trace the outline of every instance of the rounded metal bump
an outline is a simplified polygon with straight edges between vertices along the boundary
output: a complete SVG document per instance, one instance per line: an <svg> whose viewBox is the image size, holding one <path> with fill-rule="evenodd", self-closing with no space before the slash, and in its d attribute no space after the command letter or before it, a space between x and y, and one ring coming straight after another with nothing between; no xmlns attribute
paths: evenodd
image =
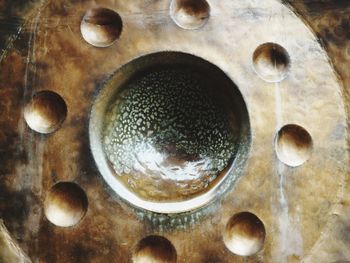
<svg viewBox="0 0 350 263"><path fill-rule="evenodd" d="M170 15L174 22L180 27L184 29L196 29L200 28L206 24L209 18L210 14L210 6L206 0L172 0L170 7Z"/></svg>
<svg viewBox="0 0 350 263"><path fill-rule="evenodd" d="M26 105L24 109L24 117L26 122L31 129L37 132L45 134L51 133L59 129L61 125L65 119L67 115L67 107L65 102L61 96L56 93L52 91L38 91Z"/></svg>
<svg viewBox="0 0 350 263"><path fill-rule="evenodd" d="M275 144L275 148L277 156L279 160L289 166L294 167L301 165L309 159L312 153L313 145L312 138L310 134L302 127L298 125L294 124L288 124L281 128L276 137Z"/></svg>
<svg viewBox="0 0 350 263"><path fill-rule="evenodd" d="M87 211L88 207L88 200L84 190L80 188L77 184L69 182L59 182L52 187L46 197L44 205L44 211L47 219L52 223L57 226L64 227L68 227L76 225L83 218Z"/></svg>
<svg viewBox="0 0 350 263"><path fill-rule="evenodd" d="M138 207L160 213L175 213L188 211L201 207L220 195L239 175L250 144L250 130L248 113L243 99L238 89L222 71L212 64L198 57L180 52L160 52L141 57L127 64L116 72L107 82L97 97L93 107L90 119L90 144L97 166L107 182L119 196Z"/></svg>
<svg viewBox="0 0 350 263"><path fill-rule="evenodd" d="M283 80L288 74L290 67L290 58L286 49L276 43L272 43L268 42L270 43L265 43L259 46L255 51L253 55L253 66L256 73L264 80L268 82L279 82Z"/></svg>
<svg viewBox="0 0 350 263"><path fill-rule="evenodd" d="M81 33L86 42L96 47L107 47L111 45L120 37L122 30L123 25L122 20L119 14L112 10L105 8L99 7L97 8L93 8L87 11L83 18L81 22Z"/></svg>
<svg viewBox="0 0 350 263"><path fill-rule="evenodd" d="M224 242L227 248L233 253L237 255L244 256L249 256L255 254L261 250L264 244L266 234L264 225L262 221L255 215L249 212L241 212L231 217L226 226L224 234Z"/></svg>
<svg viewBox="0 0 350 263"><path fill-rule="evenodd" d="M152 235L154 236L149 236L143 239L138 243L134 252L132 258L133 263L177 263L177 255L176 250L172 243L167 239L163 237Z"/></svg>

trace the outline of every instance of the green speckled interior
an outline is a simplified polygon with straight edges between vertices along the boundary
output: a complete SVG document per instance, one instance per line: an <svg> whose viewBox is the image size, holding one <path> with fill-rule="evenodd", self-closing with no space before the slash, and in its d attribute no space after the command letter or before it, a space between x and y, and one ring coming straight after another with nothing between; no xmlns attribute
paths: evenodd
<svg viewBox="0 0 350 263"><path fill-rule="evenodd" d="M238 150L242 129L241 109L237 110L242 104L236 105L234 94L230 91L238 88L231 82L229 86L223 81L227 78L223 72L217 75L189 63L179 62L166 65L152 65L137 72L118 88L118 91L107 110L104 121L103 145L106 156L117 176L126 186L141 197L147 200L170 201L185 200L206 190L216 179L220 174L224 174L232 164ZM225 90L224 95L220 91Z"/></svg>

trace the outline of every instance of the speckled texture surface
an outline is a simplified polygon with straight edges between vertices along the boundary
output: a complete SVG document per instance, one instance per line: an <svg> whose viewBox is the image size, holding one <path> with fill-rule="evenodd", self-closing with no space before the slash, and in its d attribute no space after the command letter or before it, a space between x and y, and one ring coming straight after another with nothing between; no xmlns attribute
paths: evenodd
<svg viewBox="0 0 350 263"><path fill-rule="evenodd" d="M117 176L121 177L128 187L146 199L167 200L179 200L188 198L192 195L204 191L230 163L237 151L237 141L239 136L229 125L229 121L222 106L210 96L206 82L210 83L210 79L202 80L203 76L198 72L182 66L182 68L164 69L155 69L145 73L126 85L116 100L110 107L105 120L104 147L108 159L112 163ZM235 129L239 130L237 123ZM210 85L216 85L213 81Z"/></svg>
<svg viewBox="0 0 350 263"><path fill-rule="evenodd" d="M133 248L144 236L158 234L168 238L177 250L178 262L333 262L350 260L349 220L350 216L350 192L348 148L348 114L350 78L348 17L350 10L349 1L291 1L299 16L276 0L222 1L209 1L212 16L201 30L189 31L178 28L168 15L169 1L47 1L40 6L33 3L24 6L22 1L0 2L4 15L25 21L22 31L11 42L6 36L4 41L11 44L1 62L0 79L0 112L0 154L0 215L12 237L33 262L130 262ZM153 215L133 210L117 197L100 176L90 152L87 130L90 110L99 85L115 70L129 61L142 55L163 50L182 51L200 56L221 68L235 83L243 95L249 112L252 134L252 144L243 176L228 193L207 209L191 213L186 216L164 216L172 225L163 229L161 219L152 224ZM56 227L47 221L42 210L44 197L54 183L61 180L77 182L86 192L89 200L88 211L84 219L75 227L64 229ZM29 130L22 117L23 104L34 92L43 89L53 90L64 98L68 107L68 116L61 129L50 136L38 135ZM225 248L222 237L225 226L231 216L240 211L251 211L263 221L266 229L266 239L264 249L256 255L246 258L235 256ZM87 9L97 4L118 10L123 20L124 30L116 44L106 49L97 49L84 42L79 31L80 20ZM314 147L312 155L308 162L297 168L290 168L279 162L274 151L274 139L277 131L287 123L295 123L305 128L312 136ZM287 50L291 59L290 72L286 79L277 84L264 82L255 73L252 67L252 55L256 47L265 42L276 42ZM325 51L316 39L316 35L322 38ZM310 26L303 24L302 20L306 20Z"/></svg>

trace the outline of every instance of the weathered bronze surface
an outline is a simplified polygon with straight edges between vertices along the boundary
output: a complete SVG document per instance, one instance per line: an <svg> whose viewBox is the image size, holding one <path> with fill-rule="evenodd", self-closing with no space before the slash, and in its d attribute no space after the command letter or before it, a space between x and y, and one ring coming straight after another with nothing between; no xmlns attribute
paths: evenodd
<svg viewBox="0 0 350 263"><path fill-rule="evenodd" d="M350 4L347 0L331 1L290 0L281 2L276 0L255 1L209 1L210 15L204 25L194 30L183 29L174 22L169 13L170 0L96 1L57 0L53 1L1 1L0 5L1 14L0 33L1 58L0 73L0 217L3 221L0 225L0 262L68 262L130 262L137 256L144 238L157 235L165 237L173 247L167 256L180 262L222 263L227 262L350 262L350 199L348 125L350 93L350 41L349 28ZM221 69L236 85L243 97L249 114L251 142L242 157L241 176L222 193L217 193L213 201L198 209L180 214L159 214L134 207L115 193L100 174L90 149L89 132L90 113L96 97L115 71L138 57L162 51L178 51L199 56ZM88 199L88 209L82 220L70 227L60 227L53 224L46 218L44 208L51 188L60 181L76 183L84 190ZM54 91L63 98L67 106L67 117L57 131L46 135L37 133L28 127L23 116L25 105L36 92L42 90ZM247 210L257 216L264 224L265 236L263 247L258 253L248 257L234 255L225 245L224 236L227 224L234 215ZM87 10L97 6L105 7L116 11L122 19L123 29L118 39L108 48L93 47L84 40L80 31L81 21ZM295 156L300 157L300 148L312 151L298 166L292 167L279 160L275 150L278 132L287 124L300 125L311 137L306 148L292 135L285 145ZM271 55L269 59L260 60L259 67L265 64L269 73L276 74L275 70L287 68L286 76L276 82L266 81L256 72L253 55L257 48L264 43L276 43L286 50L290 65L273 67L273 63L282 61ZM152 253L153 248L147 248L145 253ZM163 255L165 244L159 251Z"/></svg>

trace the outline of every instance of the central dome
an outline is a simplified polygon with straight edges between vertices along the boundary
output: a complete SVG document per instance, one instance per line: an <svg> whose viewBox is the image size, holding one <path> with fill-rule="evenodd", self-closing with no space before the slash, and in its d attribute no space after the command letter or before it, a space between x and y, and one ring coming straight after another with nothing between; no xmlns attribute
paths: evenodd
<svg viewBox="0 0 350 263"><path fill-rule="evenodd" d="M89 133L91 150L99 170L110 187L122 198L137 207L159 213L179 213L199 208L218 197L227 190L242 172L250 144L250 128L247 108L238 88L226 74L216 66L205 60L196 56L180 52L158 52L134 59L115 71L103 84L94 102L90 117Z"/></svg>
<svg viewBox="0 0 350 263"><path fill-rule="evenodd" d="M183 67L165 68L154 68L140 73L125 85L121 89L115 100L110 106L106 115L103 136L103 142L106 155L112 165L116 175L131 189L143 198L154 200L182 200L205 190L231 162L237 148L236 143L239 136L239 124L230 125L224 106L215 96L215 84L202 74L194 69Z"/></svg>

